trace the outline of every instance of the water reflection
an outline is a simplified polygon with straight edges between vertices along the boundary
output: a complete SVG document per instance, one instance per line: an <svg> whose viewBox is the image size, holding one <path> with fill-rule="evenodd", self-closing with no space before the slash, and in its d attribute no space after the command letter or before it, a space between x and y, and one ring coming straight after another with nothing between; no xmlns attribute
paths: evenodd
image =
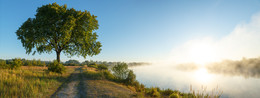
<svg viewBox="0 0 260 98"><path fill-rule="evenodd" d="M198 66L186 69L185 67L181 67L177 65L165 65L165 66L156 64L158 65L141 66L135 67L131 67L131 69L133 69L137 76L137 80L142 83L149 87L158 87L166 89L169 88L176 90L179 90L183 92L189 92L190 85L192 85L194 89L199 89L202 85L207 86L208 92L209 92L217 86L223 91L222 97L227 98L225 97L229 97L234 98L232 97L241 98L255 98L260 97L260 94L257 92L260 91L260 79L258 78L251 78L247 79L243 77L239 76L228 76L221 74L216 74L212 72L213 71L208 69L210 68Z"/></svg>

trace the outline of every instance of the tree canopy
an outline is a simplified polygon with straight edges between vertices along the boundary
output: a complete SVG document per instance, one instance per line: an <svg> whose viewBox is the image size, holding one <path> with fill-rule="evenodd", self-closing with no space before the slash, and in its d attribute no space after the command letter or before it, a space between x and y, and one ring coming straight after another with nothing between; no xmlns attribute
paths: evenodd
<svg viewBox="0 0 260 98"><path fill-rule="evenodd" d="M36 13L35 18L28 18L21 26L16 32L17 35L23 46L26 50L27 55L31 53L34 55L37 51L39 54L44 53L52 53L52 51L55 51L57 55L57 61L60 62L60 53L62 52L69 57L74 55L86 57L87 56L91 56L99 54L101 50L101 43L97 39L98 35L94 31L98 29L98 25L97 16L92 15L89 11L78 11L73 8L69 8L65 5L60 6L56 3L45 5L38 8Z"/></svg>

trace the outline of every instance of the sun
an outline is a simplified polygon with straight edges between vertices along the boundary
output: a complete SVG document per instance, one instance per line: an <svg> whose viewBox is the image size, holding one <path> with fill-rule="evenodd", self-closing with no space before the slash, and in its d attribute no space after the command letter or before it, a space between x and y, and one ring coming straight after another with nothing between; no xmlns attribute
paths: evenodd
<svg viewBox="0 0 260 98"><path fill-rule="evenodd" d="M209 73L208 73L206 68L201 68L196 71L195 72L194 76L196 79L198 81L202 83L206 83L210 81L212 77Z"/></svg>
<svg viewBox="0 0 260 98"><path fill-rule="evenodd" d="M189 50L189 56L192 61L193 62L197 64L203 65L205 64L213 61L216 60L216 52L214 46L209 43L206 42L202 43L198 43L191 45L190 49Z"/></svg>

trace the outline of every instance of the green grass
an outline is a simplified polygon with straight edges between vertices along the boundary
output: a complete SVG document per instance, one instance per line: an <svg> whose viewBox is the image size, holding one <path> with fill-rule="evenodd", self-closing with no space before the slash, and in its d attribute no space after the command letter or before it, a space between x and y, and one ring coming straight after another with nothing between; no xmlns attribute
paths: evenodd
<svg viewBox="0 0 260 98"><path fill-rule="evenodd" d="M114 78L114 76L107 70L99 70L95 68L86 67L84 68L83 69L83 74L86 80L83 82L86 82L85 85L86 83L85 87L87 91L87 97L91 98L92 97L99 97L124 98L128 98L133 97L134 94L135 96L135 92L132 90L128 88L128 86L112 81Z"/></svg>
<svg viewBox="0 0 260 98"><path fill-rule="evenodd" d="M68 70L68 72L64 74L60 74L46 71L47 69L47 67L29 67L23 66L22 68L14 70L6 69L0 69L0 94L1 98L12 98L19 97L23 98L28 97L26 98L39 97L50 97L58 88L65 80L66 82L67 77L73 72L74 68L67 68Z"/></svg>

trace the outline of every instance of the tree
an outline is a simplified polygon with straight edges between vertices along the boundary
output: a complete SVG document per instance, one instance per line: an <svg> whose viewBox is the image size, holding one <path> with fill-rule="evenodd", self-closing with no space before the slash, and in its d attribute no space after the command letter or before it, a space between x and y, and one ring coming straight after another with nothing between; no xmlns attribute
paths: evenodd
<svg viewBox="0 0 260 98"><path fill-rule="evenodd" d="M119 63L117 64L113 67L112 68L113 73L116 78L120 81L125 80L127 78L129 70L128 67L129 66L125 63Z"/></svg>
<svg viewBox="0 0 260 98"><path fill-rule="evenodd" d="M129 70L128 75L125 81L127 83L125 84L132 85L133 85L136 80L136 76L132 70Z"/></svg>
<svg viewBox="0 0 260 98"><path fill-rule="evenodd" d="M38 65L36 60L34 58L32 61L32 65L35 66L37 66Z"/></svg>
<svg viewBox="0 0 260 98"><path fill-rule="evenodd" d="M69 60L65 62L65 64L69 64L72 63L76 64L80 64L81 63L77 60Z"/></svg>
<svg viewBox="0 0 260 98"><path fill-rule="evenodd" d="M20 68L23 64L22 60L19 58L15 58L15 60L14 58L10 67L11 69L15 69Z"/></svg>
<svg viewBox="0 0 260 98"><path fill-rule="evenodd" d="M65 5L61 6L55 3L52 4L44 5L38 8L36 13L35 18L28 18L21 26L16 32L17 35L23 46L26 50L27 55L31 53L34 55L37 51L39 54L44 53L50 53L55 50L57 56L57 60L60 64L60 53L62 52L68 56L74 56L74 55L86 57L87 56L91 56L99 54L101 50L101 43L97 39L98 35L94 31L98 29L98 22L96 19L97 16L92 15L87 11L78 11L73 8L69 8Z"/></svg>

